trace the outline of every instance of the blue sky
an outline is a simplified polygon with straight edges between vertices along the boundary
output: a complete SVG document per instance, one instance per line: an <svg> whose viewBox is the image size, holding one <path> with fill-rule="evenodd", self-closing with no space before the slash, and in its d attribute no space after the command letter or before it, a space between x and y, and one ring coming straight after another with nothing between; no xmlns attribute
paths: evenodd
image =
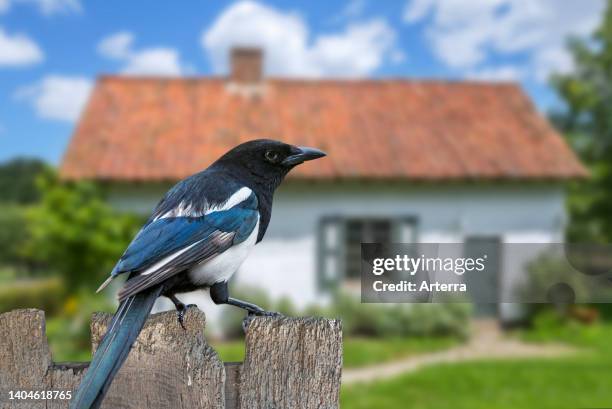
<svg viewBox="0 0 612 409"><path fill-rule="evenodd" d="M371 0L329 1L204 2L199 1L163 2L159 1L0 0L0 161L20 155L40 157L54 164L59 162L82 108L99 74L189 76L225 73L228 49L234 44L262 46L266 51L266 71L272 75L315 78L328 77L368 78L391 77L519 81L543 112L559 105L546 80L552 72L566 72L572 70L572 61L564 46L567 36L587 36L600 21L605 0L424 0L378 1Z"/></svg>

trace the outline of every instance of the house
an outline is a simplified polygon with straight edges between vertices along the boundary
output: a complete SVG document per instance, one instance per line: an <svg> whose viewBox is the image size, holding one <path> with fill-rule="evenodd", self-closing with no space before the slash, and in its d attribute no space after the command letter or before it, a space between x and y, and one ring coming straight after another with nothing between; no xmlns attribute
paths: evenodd
<svg viewBox="0 0 612 409"><path fill-rule="evenodd" d="M107 184L110 202L119 209L148 213L172 183L208 166L216 157L243 141L263 137L316 147L328 152L328 158L298 167L276 193L273 216L265 240L257 246L234 279L239 283L265 287L273 297L288 296L299 306L327 300L336 288L359 288L360 242L463 242L468 253L470 242L561 242L566 221L564 183L587 175L584 168L557 132L537 111L522 90L516 84L409 80L405 79L319 80L268 78L263 74L262 53L255 49L237 49L232 52L231 73L226 77L178 78L138 78L109 76L100 78L78 124L61 165L61 175L66 179L92 179ZM504 257L500 250L495 256L501 274L482 287L482 291L500 292ZM500 314L498 306L481 308L480 314ZM202 303L203 295L187 297Z"/></svg>

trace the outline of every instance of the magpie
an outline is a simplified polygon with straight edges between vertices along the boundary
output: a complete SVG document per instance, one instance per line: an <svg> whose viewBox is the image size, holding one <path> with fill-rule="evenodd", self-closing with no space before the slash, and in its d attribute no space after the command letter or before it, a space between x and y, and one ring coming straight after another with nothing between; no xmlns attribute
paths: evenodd
<svg viewBox="0 0 612 409"><path fill-rule="evenodd" d="M259 139L240 144L226 153L206 169L181 181L171 188L157 205L148 220L135 237L98 291L102 290L115 278L124 274L128 276L118 295L120 304L108 328L70 405L70 409L87 409L99 407L114 377L127 357L130 349L142 328L157 298L163 296L169 298L177 308L178 320L182 326L186 307L175 295L209 287L213 303L231 305L247 310L247 317L275 314L266 311L254 304L230 297L228 291L228 281L245 259L254 245L263 239L271 217L273 194L290 170L303 162L323 157L325 153L317 149L294 146L274 140Z"/></svg>

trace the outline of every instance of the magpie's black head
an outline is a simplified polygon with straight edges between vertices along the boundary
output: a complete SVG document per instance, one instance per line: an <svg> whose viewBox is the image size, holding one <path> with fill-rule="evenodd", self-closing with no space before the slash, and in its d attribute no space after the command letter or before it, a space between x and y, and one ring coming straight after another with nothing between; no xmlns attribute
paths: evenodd
<svg viewBox="0 0 612 409"><path fill-rule="evenodd" d="M277 187L288 172L294 167L306 161L323 157L327 154L317 149L295 146L274 140L260 139L243 143L224 154L214 165L222 166L239 176L250 178L259 183L270 184L273 189Z"/></svg>

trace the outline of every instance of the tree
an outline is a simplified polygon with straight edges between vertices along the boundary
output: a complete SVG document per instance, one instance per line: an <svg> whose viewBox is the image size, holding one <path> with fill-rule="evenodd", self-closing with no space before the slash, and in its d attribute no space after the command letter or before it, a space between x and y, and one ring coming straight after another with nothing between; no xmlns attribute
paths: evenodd
<svg viewBox="0 0 612 409"><path fill-rule="evenodd" d="M553 121L567 137L567 139L590 169L592 174L590 181L582 181L571 187L569 205L571 221L568 231L568 239L572 241L587 241L610 242L612 238L612 2L609 2L601 26L586 40L571 39L569 46L575 60L575 70L569 74L553 76L553 84L565 103L564 109L553 114Z"/></svg>
<svg viewBox="0 0 612 409"><path fill-rule="evenodd" d="M36 202L39 198L39 192L36 186L36 179L42 174L50 170L43 161L35 159L18 158L7 162L0 164L0 202L19 204L30 204Z"/></svg>
<svg viewBox="0 0 612 409"><path fill-rule="evenodd" d="M31 273L35 266L23 253L24 244L27 239L26 225L24 216L25 212L25 206L36 202L40 199L40 194L36 186L36 180L43 175L52 171L45 163L36 159L17 158L0 164L0 269L8 266L10 270L17 269L20 274Z"/></svg>
<svg viewBox="0 0 612 409"><path fill-rule="evenodd" d="M48 177L39 182L42 195L41 203L27 211L27 222L29 233L29 240L26 250L29 257L44 263L49 269L62 275L66 287L70 290L81 288L96 288L106 277L135 233L141 221L137 217L116 212L105 203L98 187L90 182L63 183L55 177Z"/></svg>
<svg viewBox="0 0 612 409"><path fill-rule="evenodd" d="M23 248L27 240L27 233L25 215L25 211L22 207L14 205L5 205L0 207L0 269L8 266L18 269L22 273L31 269L27 267L33 267L28 258L24 256Z"/></svg>

